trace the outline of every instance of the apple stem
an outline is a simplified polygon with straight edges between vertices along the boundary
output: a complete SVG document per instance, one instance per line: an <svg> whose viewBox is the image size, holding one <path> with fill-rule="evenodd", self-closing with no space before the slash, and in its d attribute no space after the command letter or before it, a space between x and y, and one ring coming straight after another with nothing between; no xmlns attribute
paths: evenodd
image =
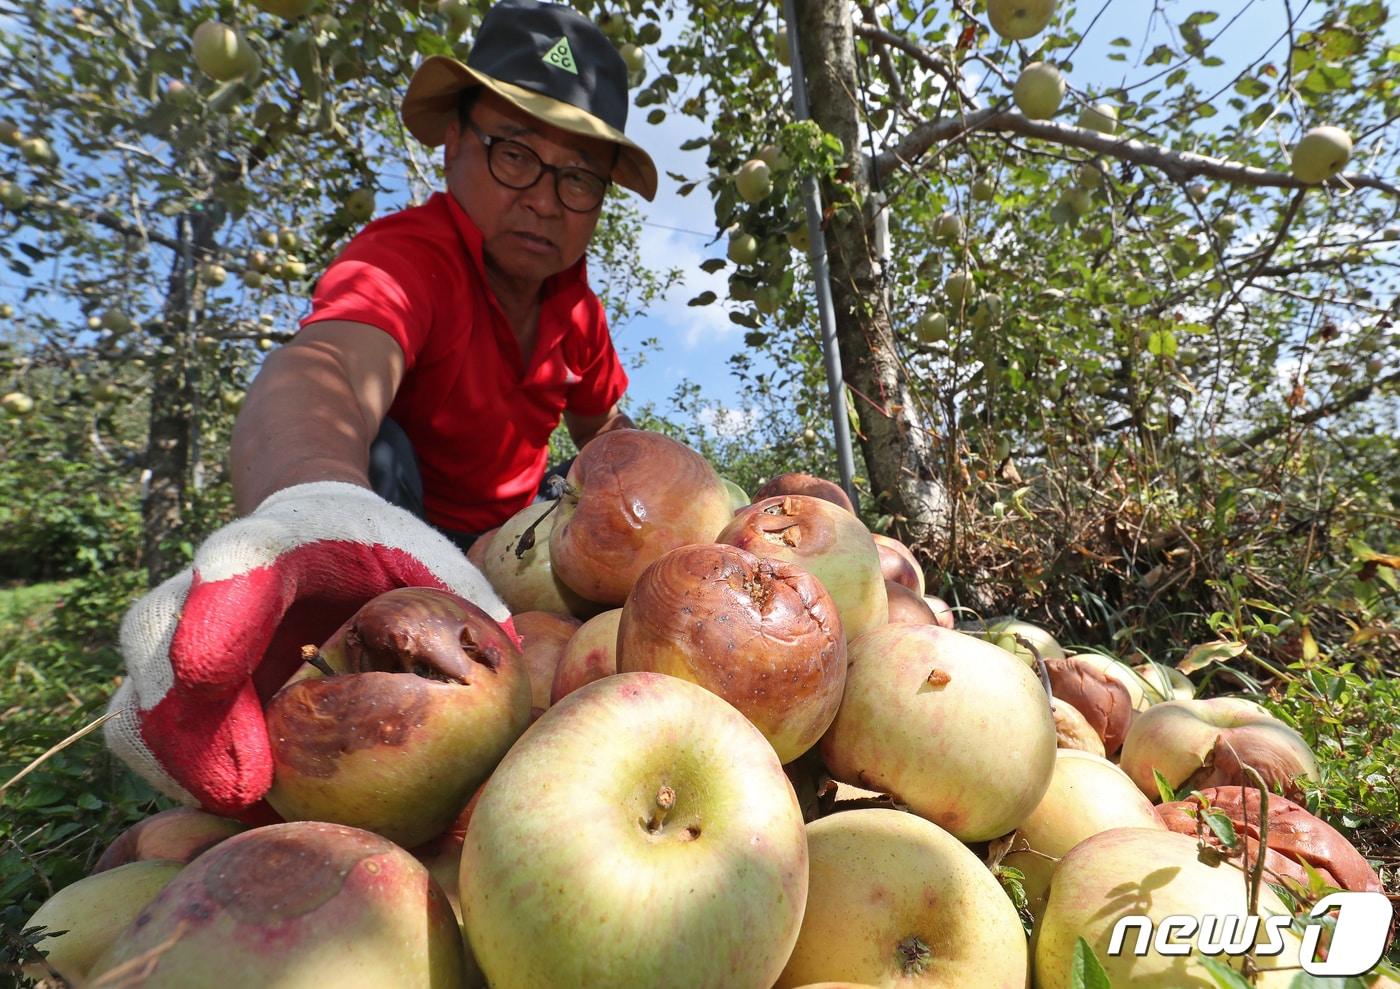
<svg viewBox="0 0 1400 989"><path fill-rule="evenodd" d="M312 645L302 645L301 650L301 657L303 661L311 665L327 676L336 676L336 672L325 659L316 646Z"/></svg>
<svg viewBox="0 0 1400 989"><path fill-rule="evenodd" d="M562 503L563 491L560 491L549 508L545 511L521 533L514 548L515 557L519 559L535 545L535 529Z"/></svg>
<svg viewBox="0 0 1400 989"><path fill-rule="evenodd" d="M655 832L659 830L664 822L668 812L673 807L675 800L675 791L668 786L664 785L658 790L655 800L655 807L647 824L648 831Z"/></svg>

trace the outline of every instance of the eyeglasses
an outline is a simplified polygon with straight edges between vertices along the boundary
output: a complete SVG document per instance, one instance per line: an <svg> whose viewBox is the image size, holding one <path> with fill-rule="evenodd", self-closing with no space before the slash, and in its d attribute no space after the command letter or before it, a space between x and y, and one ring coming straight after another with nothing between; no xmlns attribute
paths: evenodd
<svg viewBox="0 0 1400 989"><path fill-rule="evenodd" d="M492 176L505 187L520 190L532 187L546 171L553 174L556 194L562 205L571 211L585 213L595 210L602 202L610 181L586 169L572 166L561 167L547 164L528 146L515 140L486 134L469 121L465 123L486 147L488 168Z"/></svg>

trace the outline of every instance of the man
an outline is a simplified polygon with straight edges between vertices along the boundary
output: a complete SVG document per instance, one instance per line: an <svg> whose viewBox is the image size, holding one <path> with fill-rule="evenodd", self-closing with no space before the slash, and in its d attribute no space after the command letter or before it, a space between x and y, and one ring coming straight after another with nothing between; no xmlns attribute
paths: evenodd
<svg viewBox="0 0 1400 989"><path fill-rule="evenodd" d="M366 227L322 276L297 338L269 358L249 393L230 446L236 502L247 516L214 533L198 550L192 567L138 601L123 621L122 646L130 674L113 700L106 735L112 748L161 790L223 814L243 814L256 804L272 781L262 702L291 674L303 643L320 643L363 602L395 586L437 586L459 593L505 623L509 613L462 552L476 534L499 524L531 501L544 471L548 437L562 417L579 447L606 430L632 425L617 405L626 385L598 300L587 285L583 257L610 182L653 198L657 172L649 157L623 135L627 108L626 67L611 43L591 22L566 7L525 0L504 0L486 14L466 65L442 56L427 59L412 79L401 110L407 127L425 144L444 146L446 193Z"/></svg>

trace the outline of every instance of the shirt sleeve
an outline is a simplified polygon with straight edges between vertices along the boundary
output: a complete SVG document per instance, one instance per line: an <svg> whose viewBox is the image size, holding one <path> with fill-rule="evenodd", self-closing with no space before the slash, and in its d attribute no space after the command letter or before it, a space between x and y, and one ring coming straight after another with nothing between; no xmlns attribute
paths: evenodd
<svg viewBox="0 0 1400 989"><path fill-rule="evenodd" d="M367 324L382 330L396 340L405 355L405 370L412 369L427 340L433 321L431 275L408 261L406 254L360 247L352 243L330 266L318 281L313 295L311 313L301 320L301 327L328 320L344 320Z"/></svg>
<svg viewBox="0 0 1400 989"><path fill-rule="evenodd" d="M628 378L613 346L601 305L595 298L592 302L595 309L592 322L593 326L591 354L584 365L576 370L581 379L567 390L566 411L585 416L603 415L626 393Z"/></svg>

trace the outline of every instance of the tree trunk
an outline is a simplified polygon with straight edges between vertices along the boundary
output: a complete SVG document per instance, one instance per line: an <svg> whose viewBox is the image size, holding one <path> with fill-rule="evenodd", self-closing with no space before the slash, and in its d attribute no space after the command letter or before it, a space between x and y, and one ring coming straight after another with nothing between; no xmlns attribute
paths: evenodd
<svg viewBox="0 0 1400 989"><path fill-rule="evenodd" d="M900 366L881 283L879 259L875 256L877 203L871 192L869 166L861 150L854 40L849 5L845 0L797 0L798 28L813 120L825 131L841 138L850 166L850 182L863 205L859 211L844 209L833 214L826 232L838 339L846 385L853 391L860 425L860 445L878 512L892 516L895 534L933 559L942 559L950 537L951 513L946 488L934 471L934 436L920 422Z"/></svg>
<svg viewBox="0 0 1400 989"><path fill-rule="evenodd" d="M199 383L199 366L195 346L194 313L202 308L205 287L195 275L197 261L212 248L217 219L205 212L181 217L178 226L179 245L171 269L162 321L157 334L162 352L154 359L146 466L150 476L143 502L143 555L149 586L153 587L175 573L184 565L185 557L180 548L190 473L192 438L197 427L196 397Z"/></svg>

